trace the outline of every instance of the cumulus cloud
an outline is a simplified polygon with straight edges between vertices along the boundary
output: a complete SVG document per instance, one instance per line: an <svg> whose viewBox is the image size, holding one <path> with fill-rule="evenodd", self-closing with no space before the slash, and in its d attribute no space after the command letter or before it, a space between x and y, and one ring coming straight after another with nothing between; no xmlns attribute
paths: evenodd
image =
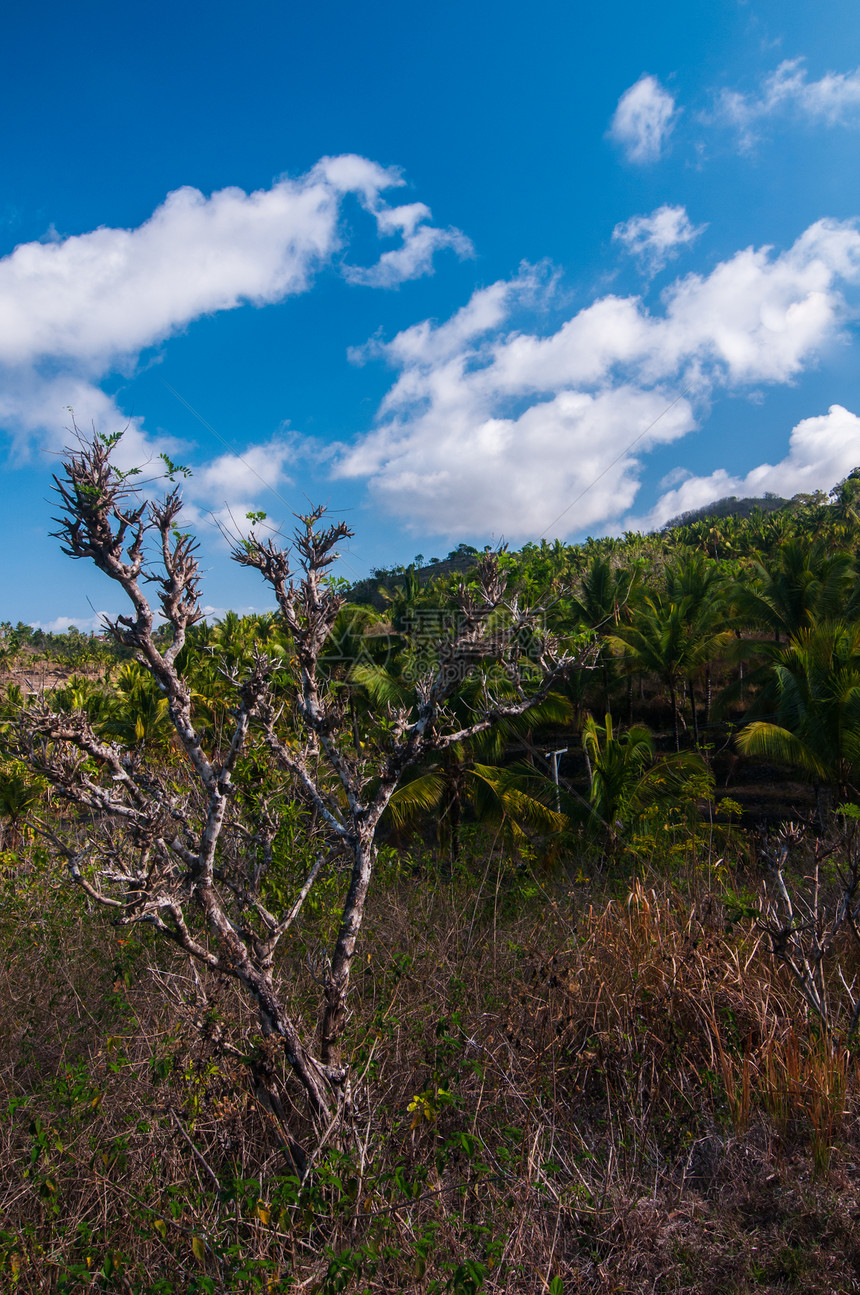
<svg viewBox="0 0 860 1295"><path fill-rule="evenodd" d="M72 427L107 434L126 428L114 457L120 468L143 467L160 476L162 451L193 465L193 476L183 485L187 521L242 532L246 514L290 482L289 473L299 451L296 437L283 435L201 464L190 447L162 434L148 434L141 417L128 417L101 385L108 375L132 371L141 354L204 316L246 305L261 307L308 290L320 269L336 263L347 281L388 289L432 271L435 254L447 247L460 256L471 255L471 245L458 230L434 227L430 209L423 203L390 204L386 194L403 186L400 172L355 155L324 158L303 177L280 179L269 188L249 193L230 187L207 196L190 186L173 191L145 222L133 229L108 228L21 245L0 260L0 426L11 442L13 463L25 459L35 440L47 450L63 450ZM354 268L345 258L348 234L343 207L350 194L373 221L379 239L397 244L384 250L375 266Z"/></svg>
<svg viewBox="0 0 860 1295"><path fill-rule="evenodd" d="M693 243L707 227L707 225L694 226L689 219L686 209L682 206L663 205L647 215L636 215L614 227L612 238L623 246L626 251L637 259L643 269L651 275L658 273L669 261L677 256L682 248Z"/></svg>
<svg viewBox="0 0 860 1295"><path fill-rule="evenodd" d="M99 372L124 355L133 355L171 335L198 317L245 304L266 305L307 289L315 272L343 245L339 219L343 196L355 192L386 234L404 235L403 262L386 261L385 286L398 282L398 263L410 278L431 268L432 250L448 245L463 250L460 232L429 227L430 210L421 203L393 210L382 201L382 191L403 183L398 174L359 157L324 159L300 180L282 179L269 189L247 194L239 188L226 188L207 197L189 186L172 192L147 221L133 230L104 228L56 242L24 244L0 260L0 364L20 365L44 358L73 360ZM410 247L423 237L423 252L419 257Z"/></svg>
<svg viewBox="0 0 860 1295"><path fill-rule="evenodd" d="M748 148L755 142L762 122L777 115L793 112L810 121L829 125L860 125L860 68L846 73L828 72L818 80L809 81L802 59L784 60L763 82L758 92L747 95L735 90L724 90L718 101L718 114L733 125L739 132L742 144Z"/></svg>
<svg viewBox="0 0 860 1295"><path fill-rule="evenodd" d="M623 150L628 160L639 164L653 162L660 159L679 113L673 97L654 76L644 75L620 97L610 128L610 136Z"/></svg>
<svg viewBox="0 0 860 1295"><path fill-rule="evenodd" d="M684 400L667 413L668 393L623 386L603 392L563 391L550 400L528 406L520 416L493 417L479 401L470 408L451 410L445 419L437 408L411 428L393 425L371 441L342 471L347 476L376 460L370 488L376 503L403 518L413 528L453 537L471 533L521 538L538 536L563 514L554 534L601 523L632 505L638 487L636 455L622 453L625 434L654 425L652 437L643 446L682 435L693 426L691 408ZM573 517L567 514L575 492L586 493ZM609 458L621 446L615 462ZM598 487L587 490L599 476Z"/></svg>
<svg viewBox="0 0 860 1295"><path fill-rule="evenodd" d="M39 433L44 448L59 452L69 440L69 434L75 424L83 430L109 434L126 426L126 432L117 462L124 469L152 457L153 447L143 430L141 420L124 415L112 397L86 378L69 372L46 374L28 366L18 369L0 366L0 425L12 441L13 463L26 457L34 433ZM178 445L162 437L162 448L168 451Z"/></svg>
<svg viewBox="0 0 860 1295"><path fill-rule="evenodd" d="M135 229L100 228L84 234L21 245L0 260L0 421L22 452L35 431L46 431L53 444L64 439L68 417L64 407L72 405L83 426L111 424L111 431L126 420L98 385L107 374L132 368L141 353L191 324L196 318L245 305L264 306L308 290L316 273L344 249L346 234L342 218L344 199L353 194L374 220L381 236L401 238L401 246L383 252L378 265L365 270L343 265L344 277L386 288L431 271L434 253L446 247L467 255L470 246L459 231L435 228L425 204L389 205L383 194L403 184L400 174L356 155L324 158L303 177L281 179L269 188L249 193L230 187L207 196L189 186L173 191L145 222Z"/></svg>
<svg viewBox="0 0 860 1295"><path fill-rule="evenodd" d="M244 448L240 456L229 452L216 457L194 473L193 490L196 499L218 505L227 497L238 497L254 498L259 494L263 484L275 488L288 482L287 466L296 458L296 442L284 436L275 436L265 443Z"/></svg>
<svg viewBox="0 0 860 1295"><path fill-rule="evenodd" d="M821 221L810 227L786 252L749 248L717 266L708 276L687 275L665 289L660 311L650 311L638 297L605 296L593 302L546 335L513 326L526 307L552 295L552 281L539 270L524 268L516 278L479 291L465 308L440 325L424 320L386 343L376 340L355 358L384 357L398 373L380 408L376 428L343 451L333 470L340 477L366 477L373 500L413 528L442 535L493 533L521 539L545 533L563 535L621 518L636 494L640 454L655 444L681 437L697 425L697 413L716 389L792 381L839 337L848 312L843 290L860 279L860 233L852 222Z"/></svg>
<svg viewBox="0 0 860 1295"><path fill-rule="evenodd" d="M684 512L701 507L726 496L757 497L769 492L789 498L796 494L828 489L860 464L860 418L840 405L832 405L827 414L803 419L791 432L788 454L775 464L760 464L741 477L721 468L705 476L688 476L680 486L664 493L647 516L628 522L633 529L654 530Z"/></svg>

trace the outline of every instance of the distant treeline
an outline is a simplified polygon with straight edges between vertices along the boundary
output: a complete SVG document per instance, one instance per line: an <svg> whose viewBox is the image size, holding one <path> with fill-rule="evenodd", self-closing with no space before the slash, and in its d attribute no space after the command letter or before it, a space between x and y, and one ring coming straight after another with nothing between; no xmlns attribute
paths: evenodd
<svg viewBox="0 0 860 1295"><path fill-rule="evenodd" d="M788 505L790 501L771 492L767 492L761 497L748 497L726 496L701 507L683 512L666 523L662 530L669 531L677 527L691 524L711 518L721 519L730 516L742 519L750 518L756 510L766 514L777 511Z"/></svg>

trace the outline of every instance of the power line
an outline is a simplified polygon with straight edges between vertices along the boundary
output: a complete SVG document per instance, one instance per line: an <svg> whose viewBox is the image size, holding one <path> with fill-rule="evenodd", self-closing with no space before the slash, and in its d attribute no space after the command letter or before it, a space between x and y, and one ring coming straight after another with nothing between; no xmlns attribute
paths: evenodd
<svg viewBox="0 0 860 1295"><path fill-rule="evenodd" d="M188 410L229 452L234 457L247 468L249 472L286 507L291 508L288 503L270 483L266 481L246 459L236 451L234 447L170 384L166 380L161 379L162 383Z"/></svg>

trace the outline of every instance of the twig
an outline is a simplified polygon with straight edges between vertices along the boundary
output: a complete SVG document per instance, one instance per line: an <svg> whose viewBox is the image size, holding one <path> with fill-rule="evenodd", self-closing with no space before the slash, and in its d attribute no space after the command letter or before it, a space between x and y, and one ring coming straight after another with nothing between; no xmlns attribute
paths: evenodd
<svg viewBox="0 0 860 1295"><path fill-rule="evenodd" d="M175 1110L169 1106L169 1112L180 1133L191 1149L194 1155L206 1171L211 1179L216 1189L220 1191L221 1185L219 1180L200 1151L196 1147L186 1131Z"/></svg>

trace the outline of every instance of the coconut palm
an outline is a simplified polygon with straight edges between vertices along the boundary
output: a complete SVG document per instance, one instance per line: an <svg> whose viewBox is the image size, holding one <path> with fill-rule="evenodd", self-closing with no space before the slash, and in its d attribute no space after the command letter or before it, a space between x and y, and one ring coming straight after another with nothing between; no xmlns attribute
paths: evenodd
<svg viewBox="0 0 860 1295"><path fill-rule="evenodd" d="M697 552L677 556L665 569L665 593L668 601L678 606L690 635L699 641L698 664L694 663L687 675L687 679L695 744L699 744L699 729L696 697L697 675L704 673L704 716L706 724L710 716L711 688L711 671L714 657L725 649L731 637L727 629L727 582L722 564Z"/></svg>
<svg viewBox="0 0 860 1295"><path fill-rule="evenodd" d="M170 750L175 736L175 730L169 714L167 701L151 677L135 662L128 662L121 667L117 675L115 696L109 714L99 723L99 731L105 736L127 747L165 754Z"/></svg>
<svg viewBox="0 0 860 1295"><path fill-rule="evenodd" d="M780 546L774 559L766 564L755 561L736 581L730 595L738 627L732 653L739 666L738 678L724 689L717 704L723 715L752 688L753 699L747 712L747 721L770 718L778 707L777 679L773 666L779 662L783 644L801 632L830 620L852 620L860 607L860 563L852 565L851 555L845 551L829 552L822 537L813 541L803 532ZM762 641L761 630L771 633L771 642ZM752 631L752 637L741 637L742 630Z"/></svg>
<svg viewBox="0 0 860 1295"><path fill-rule="evenodd" d="M829 552L821 540L810 543L808 536L800 536L784 543L778 549L776 562L766 566L758 562L754 563L746 579L737 585L734 596L735 605L741 617L748 623L770 631L778 643L782 636L789 638L818 621L840 617L852 587L851 555L845 551Z"/></svg>
<svg viewBox="0 0 860 1295"><path fill-rule="evenodd" d="M681 713L679 702L679 688L686 681L690 681L733 637L730 631L719 628L719 622L705 614L705 603L697 604L691 596L675 601L659 594L651 594L641 601L631 625L621 626L609 639L627 669L640 670L654 674L668 690L672 712L676 750L680 750Z"/></svg>
<svg viewBox="0 0 860 1295"><path fill-rule="evenodd" d="M614 729L612 718L608 713L602 726L589 716L584 726L581 739L589 774L589 795L590 813L587 821L590 832L605 830L613 841L643 817L661 813L671 817L688 810L700 799L709 799L712 793L712 778L703 760L697 753L684 752L657 759L653 735L646 726L637 725L618 735Z"/></svg>
<svg viewBox="0 0 860 1295"><path fill-rule="evenodd" d="M599 658L603 690L603 710L610 711L610 689L613 675L611 654L607 646L613 632L619 625L630 620L630 599L641 578L641 566L634 564L623 568L613 567L609 557L598 552L589 562L582 578L579 595L571 599L571 610L585 628L594 632L600 640L604 641Z"/></svg>
<svg viewBox="0 0 860 1295"><path fill-rule="evenodd" d="M466 746L448 748L396 791L389 804L390 821L397 827L407 827L425 814L435 815L438 843L451 863L456 863L460 853L462 824L465 813L478 821L498 828L508 840L517 844L529 841L535 836L555 836L569 825L567 816L550 806L556 792L554 783L525 762L503 767L475 760Z"/></svg>
<svg viewBox="0 0 860 1295"><path fill-rule="evenodd" d="M53 691L53 699L58 709L68 713L79 711L84 712L92 724L98 726L108 719L116 710L116 700L109 688L101 682L84 675L73 675L62 685Z"/></svg>
<svg viewBox="0 0 860 1295"><path fill-rule="evenodd" d="M34 781L25 766L16 759L0 767L0 818L7 819L9 823L8 846L14 849L18 843L22 821L31 807L39 800L40 788Z"/></svg>
<svg viewBox="0 0 860 1295"><path fill-rule="evenodd" d="M378 592L387 608L389 619L396 630L401 631L410 621L421 596L421 582L414 562L406 567L402 574L401 582L391 588L380 584Z"/></svg>
<svg viewBox="0 0 860 1295"><path fill-rule="evenodd" d="M758 720L747 725L738 736L737 743L741 753L763 757L800 769L819 787L827 787L840 797L857 796L860 783L860 626L836 622L801 630L772 662L776 699L776 721Z"/></svg>
<svg viewBox="0 0 860 1295"><path fill-rule="evenodd" d="M830 491L830 511L840 536L844 542L849 541L860 525L860 468L856 468Z"/></svg>
<svg viewBox="0 0 860 1295"><path fill-rule="evenodd" d="M390 658L398 640L388 615L380 613L369 607L347 603L339 611L321 656L326 672L333 678L348 678L354 669L361 665L384 664Z"/></svg>

